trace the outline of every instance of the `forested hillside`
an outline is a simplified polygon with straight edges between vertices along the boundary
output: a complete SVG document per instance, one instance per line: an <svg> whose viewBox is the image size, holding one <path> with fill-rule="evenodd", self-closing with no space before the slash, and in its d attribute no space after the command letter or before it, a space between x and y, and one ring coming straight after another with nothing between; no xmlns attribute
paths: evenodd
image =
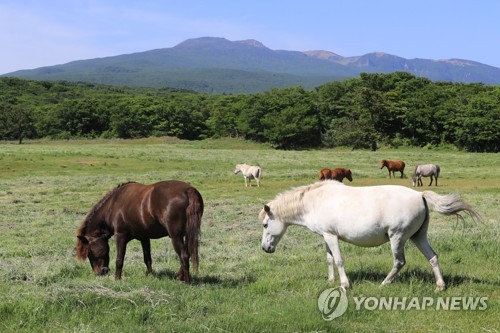
<svg viewBox="0 0 500 333"><path fill-rule="evenodd" d="M345 146L374 149L381 145L401 146L452 145L468 151L498 152L500 147L500 87L480 84L465 84L445 82L435 82L406 73L399 72L390 74L361 74L359 78L325 84L310 91L300 87L276 89L256 94L212 95L174 89L130 88L81 83L34 81L12 78L0 78L0 138L4 140L17 140L43 138L61 139L76 138L132 138L152 136L171 136L193 140L211 137L239 137L260 142L267 142L280 149Z"/></svg>
<svg viewBox="0 0 500 333"><path fill-rule="evenodd" d="M329 82L358 77L362 72L371 73L391 73L402 71L434 81L444 81L468 83L500 84L500 68L495 67L468 60L452 59L442 60L420 59L408 59L380 52L351 57L344 57L328 51L311 51L305 52L281 50L272 50L256 40L230 41L224 38L202 37L187 40L173 47L101 58L74 61L64 64L14 72L2 75L34 80L84 82L135 87L172 87L191 90L202 93L221 94L251 94L264 92L273 88L284 88L299 86L310 89Z"/></svg>

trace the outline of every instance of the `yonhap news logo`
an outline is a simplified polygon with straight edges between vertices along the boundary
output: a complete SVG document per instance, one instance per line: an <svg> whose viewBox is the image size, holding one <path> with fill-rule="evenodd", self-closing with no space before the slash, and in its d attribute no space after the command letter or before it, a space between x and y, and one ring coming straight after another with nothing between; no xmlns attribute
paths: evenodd
<svg viewBox="0 0 500 333"><path fill-rule="evenodd" d="M488 307L488 297L457 296L435 297L430 297L426 296L420 297L407 297L389 296L391 297L355 296L348 300L346 289L339 287L337 288L329 288L322 291L318 298L318 308L324 320L330 321L343 315L347 310L349 303L353 303L356 311L364 310L371 311L416 311L429 309L433 309L437 311L485 311Z"/></svg>
<svg viewBox="0 0 500 333"><path fill-rule="evenodd" d="M330 321L342 315L347 309L348 305L348 301L346 291L342 286L337 288L329 288L325 290L319 295L318 300L318 307L321 313L324 320Z"/></svg>

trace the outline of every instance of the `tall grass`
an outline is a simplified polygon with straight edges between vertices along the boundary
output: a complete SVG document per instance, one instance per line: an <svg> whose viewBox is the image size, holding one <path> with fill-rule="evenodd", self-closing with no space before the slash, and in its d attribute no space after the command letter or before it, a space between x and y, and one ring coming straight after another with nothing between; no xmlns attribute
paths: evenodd
<svg viewBox="0 0 500 333"><path fill-rule="evenodd" d="M343 150L276 151L265 146L227 139L191 142L162 138L161 139L52 142L32 142L24 145L0 144L0 331L5 332L150 332L181 331L281 332L314 331L362 332L417 331L494 332L499 330L499 252L498 217L500 173L497 154L471 154L462 152L413 149L380 150L376 152ZM382 311L356 310L352 302L344 315L329 322L323 320L317 308L318 295L326 288L338 286L338 280L332 284L326 281L326 256L322 238L305 229L290 227L273 255L266 254L260 248L262 229L256 217L261 207L281 191L315 181L319 170L324 167L349 167L354 172L352 186L387 184L411 185L411 179L388 179L387 170L379 170L379 159L405 159L409 178L416 163L438 163L442 170L439 186L431 188L439 193L457 192L484 215L484 224L458 220L432 213L429 237L432 245L440 257L440 262L448 289L439 295L434 293L434 281L429 264L413 245L408 244L406 250L407 264L393 284L382 288L378 287L393 264L388 244L375 248L361 248L341 243L347 273L354 287L348 296L382 296L417 297L480 296L488 297L488 308L483 311L438 311L434 309L405 311ZM120 183L128 181L150 183L165 179L177 179L191 182L203 195L206 207L203 219L200 270L189 287L174 280L179 261L168 238L152 241L154 276L146 276L139 242L133 241L128 244L122 281L114 281L113 276L95 277L87 263L78 263L75 258L75 232L89 209L108 191ZM232 174L235 164L243 162L260 165L264 171L261 187L245 188L243 178ZM111 258L115 256L115 248L111 238Z"/></svg>

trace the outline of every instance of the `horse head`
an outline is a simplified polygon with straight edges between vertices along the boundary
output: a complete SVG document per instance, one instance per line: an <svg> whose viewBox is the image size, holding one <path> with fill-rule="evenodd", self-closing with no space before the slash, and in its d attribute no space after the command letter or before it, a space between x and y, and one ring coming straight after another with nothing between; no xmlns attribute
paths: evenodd
<svg viewBox="0 0 500 333"><path fill-rule="evenodd" d="M415 169L412 175L412 183L413 187L415 187L417 183L417 174L419 167L419 166L418 164L415 168Z"/></svg>
<svg viewBox="0 0 500 333"><path fill-rule="evenodd" d="M346 169L346 177L351 183L353 179L352 178L352 174L350 169Z"/></svg>
<svg viewBox="0 0 500 333"><path fill-rule="evenodd" d="M235 175L239 173L240 171L241 173L241 168L242 164L237 164L235 167L234 173Z"/></svg>
<svg viewBox="0 0 500 333"><path fill-rule="evenodd" d="M263 228L262 247L263 250L268 253L273 253L276 247L282 236L286 230L285 224L280 220L276 216L268 205L265 205L262 211L260 212L259 217L262 221Z"/></svg>
<svg viewBox="0 0 500 333"><path fill-rule="evenodd" d="M388 161L386 160L381 160L380 164L381 164L380 170L381 169L385 167L383 166L388 167L387 164L388 166Z"/></svg>
<svg viewBox="0 0 500 333"><path fill-rule="evenodd" d="M106 275L109 271L109 254L110 250L108 242L109 234L106 233L98 237L91 237L81 234L77 236L77 258L83 262L88 257L92 270L98 275Z"/></svg>

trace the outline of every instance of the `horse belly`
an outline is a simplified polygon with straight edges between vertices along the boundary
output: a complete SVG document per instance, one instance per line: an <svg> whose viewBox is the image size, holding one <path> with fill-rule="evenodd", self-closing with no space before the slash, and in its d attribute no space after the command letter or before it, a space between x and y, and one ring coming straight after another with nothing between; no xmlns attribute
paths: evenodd
<svg viewBox="0 0 500 333"><path fill-rule="evenodd" d="M385 243L389 241L389 239L386 228L378 227L380 228L375 228L362 230L358 229L344 230L337 230L339 239L357 246L366 247L375 247Z"/></svg>
<svg viewBox="0 0 500 333"><path fill-rule="evenodd" d="M168 232L165 227L160 224L161 223L156 223L147 230L148 238L153 239L163 238L164 237L169 236Z"/></svg>

